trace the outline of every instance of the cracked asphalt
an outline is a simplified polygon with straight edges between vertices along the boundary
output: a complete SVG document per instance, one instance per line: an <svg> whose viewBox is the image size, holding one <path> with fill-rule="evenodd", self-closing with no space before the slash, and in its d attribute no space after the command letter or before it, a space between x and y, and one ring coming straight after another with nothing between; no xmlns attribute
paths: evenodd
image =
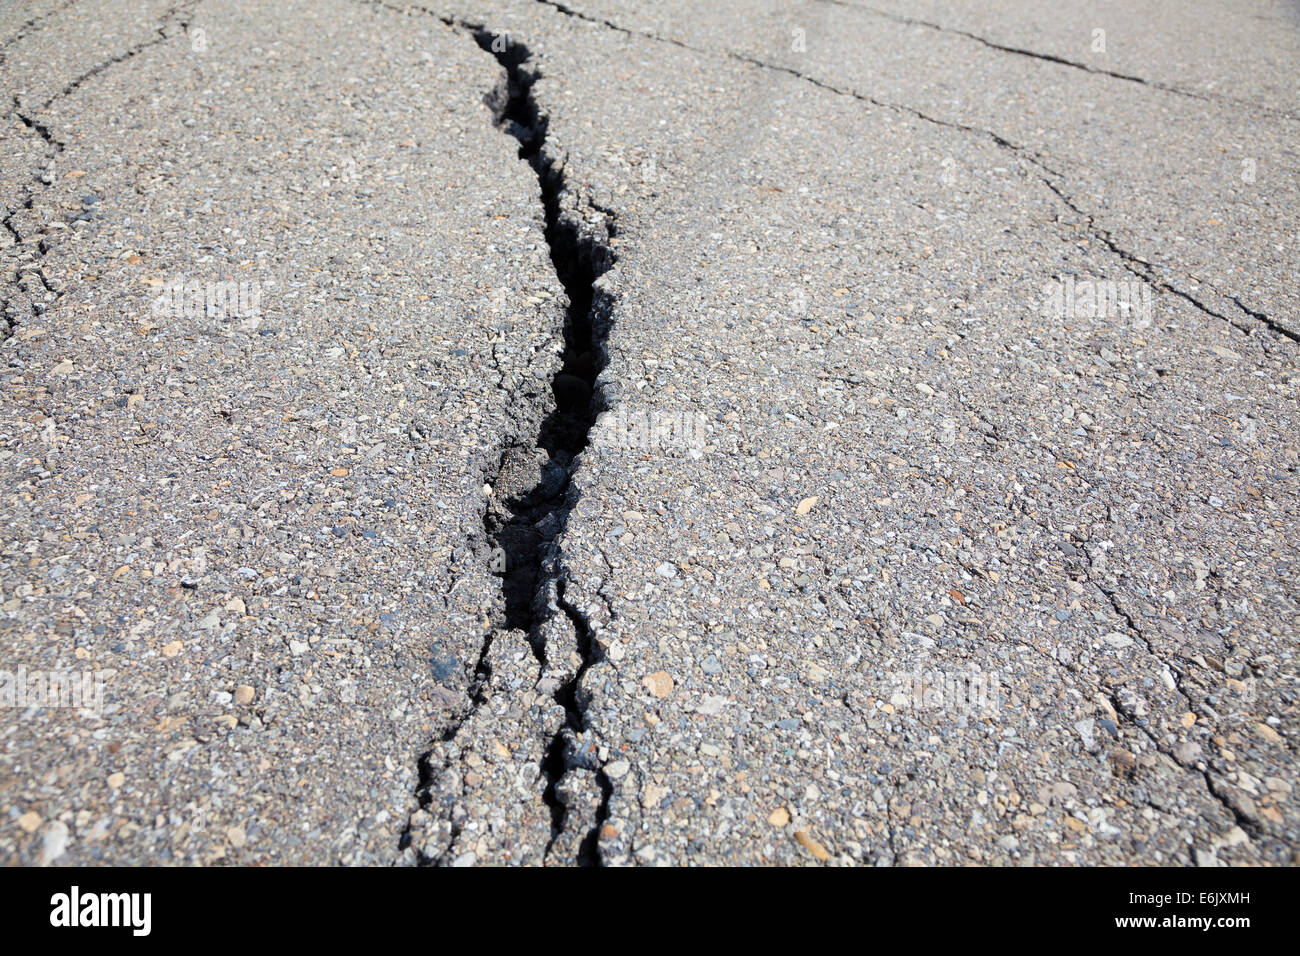
<svg viewBox="0 0 1300 956"><path fill-rule="evenodd" d="M1297 293L1300 2L1273 0L983 4L970 0L665 0L377 0L15 0L0 11L0 196L0 361L0 859L16 864L679 865L1286 865L1298 862L1297 703L1300 309Z"/></svg>

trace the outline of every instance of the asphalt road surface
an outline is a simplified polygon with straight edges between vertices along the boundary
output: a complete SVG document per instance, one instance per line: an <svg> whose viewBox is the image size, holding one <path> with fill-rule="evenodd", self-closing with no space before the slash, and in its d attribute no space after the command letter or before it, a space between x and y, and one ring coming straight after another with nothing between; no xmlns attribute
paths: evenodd
<svg viewBox="0 0 1300 956"><path fill-rule="evenodd" d="M951 0L365 2L361 0L7 0L0 12L0 289L0 861L23 864L691 865L1282 864L1300 863L1300 561L1300 291L1300 2L1272 0L1042 2Z"/></svg>

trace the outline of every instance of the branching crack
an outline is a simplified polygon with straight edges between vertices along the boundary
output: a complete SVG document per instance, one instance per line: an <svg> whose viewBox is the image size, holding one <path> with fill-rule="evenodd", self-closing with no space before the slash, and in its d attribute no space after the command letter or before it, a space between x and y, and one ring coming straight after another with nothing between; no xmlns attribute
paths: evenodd
<svg viewBox="0 0 1300 956"><path fill-rule="evenodd" d="M533 99L532 88L539 76L526 46L476 25L462 23L483 50L492 54L506 71L506 88L493 104L499 126L519 142L519 156L533 168L540 184L545 218L545 234L555 272L569 298L565 321L563 365L552 381L553 410L542 423L532 448L513 448L510 452L540 460L539 479L507 497L497 497L498 507L490 510L489 538L506 560L502 574L507 626L527 633L543 666L552 666L541 630L553 612L544 595L555 586L555 604L572 625L581 663L554 693L566 714L565 724L548 745L543 765L548 782L546 798L552 809L553 840L564 829L567 811L561 789L564 776L575 767L594 770L603 795L595 824L580 848L578 863L597 866L596 837L606 813L611 786L598 765L592 765L592 747L579 745L576 737L588 728L579 688L583 676L599 658L599 649L585 616L564 597L567 575L558 543L577 498L569 484L577 456L587 447L595 418L594 394L612 303L594 284L615 262L607 240L601 240L561 202L568 192L563 172L546 149L548 122ZM602 217L607 235L614 235L614 223L606 212Z"/></svg>
<svg viewBox="0 0 1300 956"><path fill-rule="evenodd" d="M911 116L926 123L990 139L999 147L1011 150L1035 165L1054 175L1061 175L1045 163L1041 157L991 131L934 117L914 107L881 100L847 87L841 87L790 67L769 62L750 55L729 49L711 50L691 45L679 40L645 31L631 29L610 21L583 13L554 0L536 0L569 17L596 24L629 36L636 36L677 47L704 56L721 55L740 63L766 70L785 74L837 95L851 98L872 106Z"/></svg>
<svg viewBox="0 0 1300 956"><path fill-rule="evenodd" d="M490 674L486 660L494 638L503 630L524 633L543 672L563 673L553 698L564 708L565 722L545 746L540 763L547 784L542 796L551 813L551 838L547 854L571 823L565 790L566 776L575 770L593 774L601 795L593 824L578 845L576 864L600 866L597 839L607 816L612 788L590 743L579 739L588 730L581 682L590 667L600 660L600 649L585 614L565 597L568 578L560 542L578 495L570 484L578 456L587 447L599 404L596 382L611 321L613 299L595 284L616 262L609 243L616 230L613 214L571 194L561 165L547 146L548 120L533 99L532 88L540 76L527 46L478 24L456 21L425 10L456 31L469 35L505 69L505 83L486 96L497 126L518 142L518 155L538 176L550 259L568 300L564 321L562 366L552 379L550 397L525 391L508 395L522 422L537 422L533 435L504 437L497 466L486 478L492 490L482 521L492 571L501 579L501 629L485 636L467 710L443 735L449 741L482 702ZM563 615L572 631L580 661L575 668L548 646L547 634L557 614ZM430 751L420 756L417 801L427 809L437 773ZM412 845L409 822L398 848ZM438 862L421 854L419 863ZM585 218L578 202L592 214Z"/></svg>
<svg viewBox="0 0 1300 956"><path fill-rule="evenodd" d="M1049 165L1043 156L990 130L932 116L915 107L881 100L846 87L841 87L790 67L772 63L732 50L709 50L647 31L633 29L580 11L555 0L536 0L567 16L621 33L675 46L705 56L723 55L733 60L763 69L783 73L840 96L846 96L870 105L908 115L932 125L955 130L990 140L999 148L1010 151L1049 175L1040 177L1041 181L1074 212L1087 220L1091 234L1120 257L1129 271L1155 287L1184 299L1203 313L1227 322L1249 335L1255 331L1252 327L1214 310L1189 293L1157 277L1150 263L1123 249L1109 233L1096 225L1095 217L1083 211L1049 176L1062 181L1063 174ZM1299 342L1300 335L1263 313L1248 308L1234 296L1228 296L1247 314L1278 334ZM1176 89L1122 74L1108 74L1200 99L1213 99L1205 95ZM1058 60L1063 64L1101 73L1105 72L1066 60ZM1053 60L1051 56L1034 54L1007 47L1007 51ZM919 25L945 29L922 21L914 21ZM972 39L985 41L971 34Z"/></svg>
<svg viewBox="0 0 1300 956"><path fill-rule="evenodd" d="M41 104L41 110L48 109L55 102L72 94L86 82L111 67L134 57L145 50L170 40L178 32L187 35L190 23L188 16L202 0L188 0L165 11L159 26L155 28L156 36L148 40L135 44L118 54L96 64L76 77L63 88Z"/></svg>
<svg viewBox="0 0 1300 956"><path fill-rule="evenodd" d="M43 112L60 100L72 94L91 78L153 46L166 42L175 35L175 31L188 32L188 13L203 0L188 0L165 11L155 31L157 36L133 45L122 52L96 64L73 79L60 90L42 102L34 113ZM49 308L50 302L63 296L63 290L54 288L39 266L28 263L14 270L6 269L6 283L17 287L27 301L28 311L37 314ZM22 256L38 262L47 255L50 247L46 241L30 242L13 220L19 213L33 210L38 189L30 183L25 189L17 206L7 211L0 222ZM67 147L49 125L27 111L19 94L13 94L10 111L24 126L42 139L47 148L46 163L63 151ZM0 63L8 48L39 28L47 20L73 5L70 1L28 21L0 48ZM0 315L5 320L0 329L0 342L9 339L18 327L20 306L7 296L0 300ZM35 276L42 289L53 297L39 295L22 288L23 278L28 275ZM38 180L45 186L51 181L47 172Z"/></svg>

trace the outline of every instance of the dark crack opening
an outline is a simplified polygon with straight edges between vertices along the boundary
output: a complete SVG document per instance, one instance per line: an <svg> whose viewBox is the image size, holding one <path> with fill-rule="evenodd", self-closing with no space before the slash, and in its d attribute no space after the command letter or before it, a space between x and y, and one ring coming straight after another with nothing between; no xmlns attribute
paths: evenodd
<svg viewBox="0 0 1300 956"><path fill-rule="evenodd" d="M543 625L561 612L572 626L581 663L553 694L565 711L565 724L548 743L540 761L546 782L543 798L551 813L551 846L564 830L568 811L563 779L573 768L594 772L601 794L595 825L581 842L576 863L599 865L596 841L612 789L595 759L594 748L578 743L586 722L578 685L589 667L599 659L599 648L582 613L563 597L567 573L557 544L576 499L569 484L576 457L587 447L600 402L596 387L612 310L610 297L596 290L595 283L616 262L607 240L616 233L612 215L601 209L605 228L590 229L562 202L569 192L562 169L545 150L548 123L531 96L538 74L527 46L477 25L444 21L447 25L469 32L481 48L492 55L505 70L505 83L486 96L498 127L518 141L518 156L534 170L541 188L545 236L553 268L567 296L561 369L552 377L550 401L537 394L512 394L520 420L529 420L531 411L543 415L533 435L527 439L507 438L489 484L493 487L483 519L484 537L492 557L492 571L502 580L502 629L525 633L540 665L562 667L566 662L549 661ZM476 671L468 714L482 702L489 673L486 660L494 635L488 634ZM427 809L436 772L429 752L420 757L417 799ZM463 722L462 718L444 737L449 740ZM401 849L410 844L409 828L402 838ZM420 863L434 862L421 855Z"/></svg>
<svg viewBox="0 0 1300 956"><path fill-rule="evenodd" d="M544 798L551 811L553 840L564 829L567 810L562 787L563 778L574 766L596 771L602 790L601 811L608 803L608 781L603 780L591 754L575 739L585 728L585 715L577 693L581 678L598 657L598 647L583 616L564 599L565 571L556 544L565 527L575 499L569 488L574 459L587 447L596 416L595 385L609 323L608 300L596 294L595 281L614 264L613 252L561 206L567 188L564 176L544 150L548 124L532 97L532 88L538 77L527 46L480 27L469 27L482 50L491 53L506 71L506 85L488 97L500 127L519 142L519 156L533 168L541 188L547 242L552 263L567 296L562 366L551 381L553 409L542 421L533 446L508 448L502 467L503 492L489 508L484 519L489 541L505 559L502 575L507 627L527 632L541 663L550 663L539 631L555 610L544 598L553 582L557 604L574 629L581 665L555 692L555 700L565 708L566 725L549 743L542 762L547 784ZM596 864L595 829L582 843L578 863ZM511 480L514 472L539 476L522 487ZM606 229L613 235L612 222L606 217Z"/></svg>
<svg viewBox="0 0 1300 956"><path fill-rule="evenodd" d="M563 175L543 152L548 123L538 110L530 92L539 74L528 65L532 55L526 46L478 27L469 27L480 47L494 56L507 72L507 87L488 96L499 126L519 142L519 156L533 168L540 183L545 217L545 235L553 265L568 299L564 328L563 365L551 382L554 408L541 424L533 447L545 454L538 479L521 488L511 473L521 460L534 456L532 447L508 447L500 472L509 496L496 503L485 519L490 540L505 557L506 626L532 633L541 621L533 599L544 582L542 555L562 530L570 506L565 505L573 460L587 445L595 419L594 395L599 355L608 323L604 322L598 339L593 313L609 311L596 303L593 283L614 264L612 252L562 211L560 198L567 190Z"/></svg>

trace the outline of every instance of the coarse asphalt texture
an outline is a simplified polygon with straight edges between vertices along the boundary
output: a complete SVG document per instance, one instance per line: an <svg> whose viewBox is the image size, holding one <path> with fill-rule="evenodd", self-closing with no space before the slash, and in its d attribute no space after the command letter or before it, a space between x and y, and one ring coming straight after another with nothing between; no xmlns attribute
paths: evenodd
<svg viewBox="0 0 1300 956"><path fill-rule="evenodd" d="M1300 203L1300 0L1005 0L661 0L7 0L0 9L0 305L0 860L10 864L679 865L1222 865L1299 863Z"/></svg>

